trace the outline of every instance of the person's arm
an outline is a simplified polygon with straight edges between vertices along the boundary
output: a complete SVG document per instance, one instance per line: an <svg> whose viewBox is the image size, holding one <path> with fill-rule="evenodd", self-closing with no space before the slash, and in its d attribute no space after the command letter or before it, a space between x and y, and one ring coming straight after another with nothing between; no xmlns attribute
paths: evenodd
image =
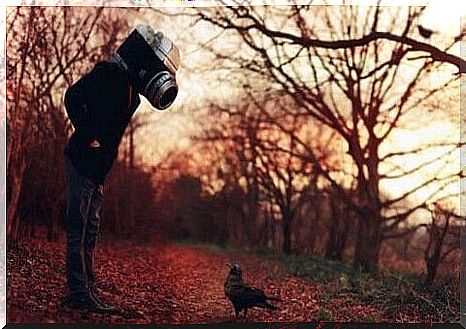
<svg viewBox="0 0 466 329"><path fill-rule="evenodd" d="M102 87L110 83L111 83L111 77L107 69L101 65L96 65L89 73L85 75L69 88L68 89L65 94L65 104L66 110L73 126L87 136L90 141L94 140L97 136L97 129L95 117L96 113L93 113L101 109L96 108L96 99L102 91Z"/></svg>
<svg viewBox="0 0 466 329"><path fill-rule="evenodd" d="M90 95L89 84L89 75L84 76L78 81L67 89L65 96L64 102L67 113L75 129L83 129L90 128L91 124L91 112L89 99Z"/></svg>

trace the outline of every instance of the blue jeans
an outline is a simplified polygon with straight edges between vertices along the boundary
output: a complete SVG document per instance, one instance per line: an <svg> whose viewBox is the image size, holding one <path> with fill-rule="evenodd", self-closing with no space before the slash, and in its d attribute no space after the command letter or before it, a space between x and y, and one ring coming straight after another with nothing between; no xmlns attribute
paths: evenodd
<svg viewBox="0 0 466 329"><path fill-rule="evenodd" d="M84 293L88 293L93 287L95 280L95 276L93 268L94 249L99 228L100 222L100 212L103 194L103 185L94 183L93 181L79 173L68 158L65 155L67 187L67 208L66 231L67 240L66 251L66 263L68 294L71 295Z"/></svg>

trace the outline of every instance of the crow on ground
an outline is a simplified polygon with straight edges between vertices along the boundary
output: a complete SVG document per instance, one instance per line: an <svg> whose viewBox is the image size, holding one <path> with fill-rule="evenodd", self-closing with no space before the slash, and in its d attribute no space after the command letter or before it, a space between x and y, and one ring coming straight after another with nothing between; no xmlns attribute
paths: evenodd
<svg viewBox="0 0 466 329"><path fill-rule="evenodd" d="M243 316L246 317L248 309L254 307L264 308L272 310L277 310L277 307L267 302L268 301L281 301L280 299L266 296L264 292L260 289L247 286L243 281L242 274L242 270L240 266L236 264L232 265L228 265L230 270L224 285L225 294L233 304L236 318L238 318L240 312L244 310Z"/></svg>

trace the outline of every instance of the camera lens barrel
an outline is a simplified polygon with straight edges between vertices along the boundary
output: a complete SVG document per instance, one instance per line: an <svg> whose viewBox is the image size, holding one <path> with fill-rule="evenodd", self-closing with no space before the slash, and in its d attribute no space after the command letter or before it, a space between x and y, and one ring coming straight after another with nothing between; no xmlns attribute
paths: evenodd
<svg viewBox="0 0 466 329"><path fill-rule="evenodd" d="M162 71L155 75L147 84L143 94L156 108L160 110L164 110L168 108L174 101L178 93L178 89L176 81L170 73L166 71Z"/></svg>

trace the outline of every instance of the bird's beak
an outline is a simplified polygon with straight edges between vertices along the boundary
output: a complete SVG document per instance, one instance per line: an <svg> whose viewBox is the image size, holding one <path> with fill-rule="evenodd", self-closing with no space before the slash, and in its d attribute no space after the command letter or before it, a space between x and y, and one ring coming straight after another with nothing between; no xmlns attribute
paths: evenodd
<svg viewBox="0 0 466 329"><path fill-rule="evenodd" d="M226 264L230 270L232 267L232 265L230 263L226 263Z"/></svg>

